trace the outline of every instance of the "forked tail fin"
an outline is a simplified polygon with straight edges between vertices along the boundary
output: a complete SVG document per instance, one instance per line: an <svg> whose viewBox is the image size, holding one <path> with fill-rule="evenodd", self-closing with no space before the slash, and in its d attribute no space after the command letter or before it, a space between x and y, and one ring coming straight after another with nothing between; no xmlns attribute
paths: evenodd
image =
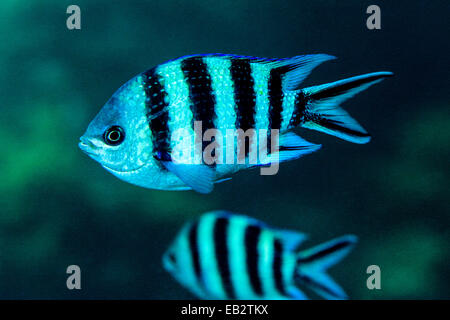
<svg viewBox="0 0 450 320"><path fill-rule="evenodd" d="M326 273L327 269L339 262L351 251L357 242L357 237L353 235L346 235L298 253L297 256L297 264L296 268L295 279L298 284L307 286L320 295L327 299L346 299L347 297L342 288L330 277Z"/></svg>
<svg viewBox="0 0 450 320"><path fill-rule="evenodd" d="M330 83L306 88L302 90L306 101L304 122L302 126L308 128L324 132L354 143L364 144L370 141L370 136L365 129L344 110L339 105L344 101L350 98L374 84L380 82L385 78L394 75L390 72L376 72L345 79Z"/></svg>

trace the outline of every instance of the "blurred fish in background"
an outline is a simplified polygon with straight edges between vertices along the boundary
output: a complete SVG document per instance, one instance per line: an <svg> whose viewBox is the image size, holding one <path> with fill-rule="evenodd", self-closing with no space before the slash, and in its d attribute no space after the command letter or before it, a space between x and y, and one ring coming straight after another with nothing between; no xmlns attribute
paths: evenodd
<svg viewBox="0 0 450 320"><path fill-rule="evenodd" d="M357 242L357 238L352 235L343 236L306 250L300 252L298 246L304 241L306 236L302 233L273 228L254 218L223 211L214 211L204 214L196 220L185 224L163 257L163 265L178 281L200 298L209 299L239 299L243 300L266 299L274 300L285 299L307 299L306 295L299 289L300 285L307 286L321 296L328 299L346 299L347 297L342 288L326 274L326 270L347 255Z"/></svg>

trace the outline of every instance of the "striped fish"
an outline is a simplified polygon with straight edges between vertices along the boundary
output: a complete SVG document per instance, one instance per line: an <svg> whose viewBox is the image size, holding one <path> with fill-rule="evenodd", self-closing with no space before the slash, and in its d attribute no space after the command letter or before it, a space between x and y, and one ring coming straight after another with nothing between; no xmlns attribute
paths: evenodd
<svg viewBox="0 0 450 320"><path fill-rule="evenodd" d="M290 131L298 126L321 131L355 143L367 143L370 139L369 134L339 106L344 100L393 74L389 72L376 72L321 85L301 89L300 84L317 65L334 57L324 54L305 55L284 59L271 59L215 54L184 57L164 63L138 75L126 83L115 93L89 125L79 144L82 150L119 178L133 184L149 188L168 190L180 190L193 189L204 194L212 191L214 183L225 180L234 172L250 167L267 166L298 158L303 155L318 150L321 146L306 141Z"/></svg>
<svg viewBox="0 0 450 320"><path fill-rule="evenodd" d="M272 228L255 219L222 211L215 211L204 214L198 220L185 224L163 257L163 264L166 270L184 286L201 299L307 299L299 286L307 286L325 299L343 299L348 298L343 290L326 274L326 270L346 256L356 243L357 239L354 235L343 236L304 251L299 251L298 247L306 236L300 233Z"/></svg>

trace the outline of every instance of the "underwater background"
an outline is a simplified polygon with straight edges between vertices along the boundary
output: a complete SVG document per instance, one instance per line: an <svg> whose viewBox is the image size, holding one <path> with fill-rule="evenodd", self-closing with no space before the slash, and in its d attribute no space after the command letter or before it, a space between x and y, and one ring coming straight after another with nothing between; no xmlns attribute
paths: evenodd
<svg viewBox="0 0 450 320"><path fill-rule="evenodd" d="M224 209L258 218L274 226L302 231L310 235L305 248L347 233L356 234L360 240L354 251L329 272L352 299L450 299L449 162L450 158L449 57L449 1L299 1L243 1L158 0L146 1L89 1L7 0L0 3L0 94L1 98L0 203L0 299L92 299L190 299L195 298L178 284L162 267L161 256L181 226L187 221L209 210ZM321 133L301 129L295 131L310 142L323 144L322 150L282 165L277 176L259 176L259 170L241 171L230 181L216 185L212 194L202 195L192 191L176 192L151 190L137 187L117 179L78 149L78 140L90 121L114 92L133 76L164 61L188 54L214 52L279 58L310 53L329 53L339 58L319 66L303 84L307 87L373 71L389 70L396 74L342 104L372 135L372 141L365 145L352 144ZM373 3L381 7L381 30L368 30L366 8ZM81 30L68 30L66 9L71 3L81 7ZM81 290L68 290L66 268L73 263L81 268ZM381 267L381 290L368 290L366 268L374 264Z"/></svg>

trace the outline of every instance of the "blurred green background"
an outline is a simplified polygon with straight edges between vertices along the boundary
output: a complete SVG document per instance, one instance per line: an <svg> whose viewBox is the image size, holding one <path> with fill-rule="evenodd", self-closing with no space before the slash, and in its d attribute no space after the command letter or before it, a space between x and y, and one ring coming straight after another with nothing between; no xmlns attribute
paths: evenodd
<svg viewBox="0 0 450 320"><path fill-rule="evenodd" d="M209 210L225 209L253 216L276 226L296 229L311 235L304 247L347 233L359 235L360 243L350 255L330 272L353 299L450 299L449 251L449 145L450 141L449 80L449 1L376 1L382 12L382 30L372 31L366 28L366 9L373 1L268 1L209 1L163 0L141 1L19 1L7 0L0 3L1 136L0 163L0 298L48 298L67 299L90 298L187 299L194 298L164 271L161 264L162 253L183 223ZM366 72L389 70L397 74L344 103L345 108L369 130L374 139L367 145L356 145L316 132L298 130L304 139L324 145L320 151L283 165L276 176L260 176L258 170L241 172L228 182L217 185L213 194L148 190L125 183L114 177L78 149L78 140L92 118L120 85L138 73L166 60L189 54L217 52L270 57L286 57L307 53L328 53L340 57L319 67L305 82L305 86L323 83ZM71 264L80 265L82 272L82 290L67 290L65 270ZM381 290L368 291L366 268L373 263L381 267ZM66 9L72 3L81 7L81 30L68 30Z"/></svg>

